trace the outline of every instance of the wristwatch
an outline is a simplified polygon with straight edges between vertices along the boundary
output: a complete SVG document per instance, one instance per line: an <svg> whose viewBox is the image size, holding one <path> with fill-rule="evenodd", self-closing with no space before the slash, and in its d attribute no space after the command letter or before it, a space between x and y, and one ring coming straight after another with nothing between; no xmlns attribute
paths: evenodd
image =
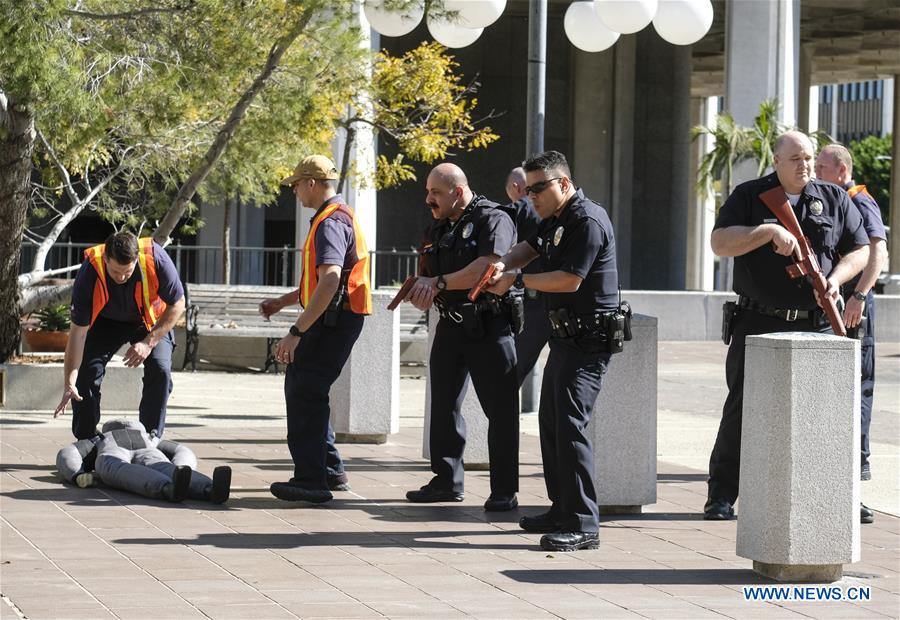
<svg viewBox="0 0 900 620"><path fill-rule="evenodd" d="M864 301L866 300L867 296L866 294L859 291L854 291L852 295L853 297L854 298L860 301Z"/></svg>
<svg viewBox="0 0 900 620"><path fill-rule="evenodd" d="M516 276L514 280L513 286L515 287L524 289L525 287L524 278L524 274L520 271Z"/></svg>
<svg viewBox="0 0 900 620"><path fill-rule="evenodd" d="M289 329L289 333L294 336L296 337L300 337L304 336L306 332L304 331L300 331L297 327L296 325L291 325Z"/></svg>
<svg viewBox="0 0 900 620"><path fill-rule="evenodd" d="M444 275L438 275L434 286L440 291L444 291L447 287L447 284L443 276Z"/></svg>

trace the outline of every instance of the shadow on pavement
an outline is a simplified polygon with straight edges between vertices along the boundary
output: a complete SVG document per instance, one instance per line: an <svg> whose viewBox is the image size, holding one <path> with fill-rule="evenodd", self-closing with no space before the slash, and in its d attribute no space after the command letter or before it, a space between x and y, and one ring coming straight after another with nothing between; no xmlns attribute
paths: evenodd
<svg viewBox="0 0 900 620"><path fill-rule="evenodd" d="M749 569L733 568L735 569L603 569L563 570L505 570L500 573L520 583L545 584L611 584L634 583L649 585L745 585L777 583L761 576Z"/></svg>

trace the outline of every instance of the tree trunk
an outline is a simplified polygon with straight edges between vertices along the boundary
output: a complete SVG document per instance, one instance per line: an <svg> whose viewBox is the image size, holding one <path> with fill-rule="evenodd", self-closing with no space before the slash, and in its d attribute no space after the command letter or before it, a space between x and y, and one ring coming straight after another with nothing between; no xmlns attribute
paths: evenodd
<svg viewBox="0 0 900 620"><path fill-rule="evenodd" d="M265 85L279 64L284 54L294 41L304 30L312 17L313 9L307 7L301 18L295 22L294 27L283 35L271 48L266 63L251 85L242 95L199 164L182 186L153 236L155 241L164 246L169 243L171 235L185 211L188 203L193 197L197 189L210 173L224 152L252 102Z"/></svg>
<svg viewBox="0 0 900 620"><path fill-rule="evenodd" d="M18 348L21 336L20 323L20 299L18 281L21 245L27 210L35 135L33 114L30 108L12 96L0 91L0 362L5 362Z"/></svg>
<svg viewBox="0 0 900 620"><path fill-rule="evenodd" d="M223 265L222 280L223 284L230 285L231 266L230 247L230 232L231 234L230 220L232 200L229 195L224 199L223 228L222 246L223 256L222 267Z"/></svg>

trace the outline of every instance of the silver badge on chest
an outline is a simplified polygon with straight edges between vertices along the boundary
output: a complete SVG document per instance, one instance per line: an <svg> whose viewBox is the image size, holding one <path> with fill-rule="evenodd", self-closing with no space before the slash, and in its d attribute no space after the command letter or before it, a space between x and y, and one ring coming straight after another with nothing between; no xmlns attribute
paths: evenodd
<svg viewBox="0 0 900 620"><path fill-rule="evenodd" d="M564 226L560 226L554 231L553 242L554 246L558 246L562 239L564 231Z"/></svg>
<svg viewBox="0 0 900 620"><path fill-rule="evenodd" d="M472 234L474 227L473 222L467 222L463 228L461 235L463 239L468 239Z"/></svg>
<svg viewBox="0 0 900 620"><path fill-rule="evenodd" d="M823 211L823 206L822 202L818 200L814 200L810 205L810 212L814 215L819 216Z"/></svg>

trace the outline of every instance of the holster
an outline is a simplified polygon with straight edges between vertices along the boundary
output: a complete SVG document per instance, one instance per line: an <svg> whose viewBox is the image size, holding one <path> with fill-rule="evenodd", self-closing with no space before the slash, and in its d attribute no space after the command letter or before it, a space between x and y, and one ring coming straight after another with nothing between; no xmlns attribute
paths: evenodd
<svg viewBox="0 0 900 620"><path fill-rule="evenodd" d="M475 339L483 338L485 333L482 317L482 312L476 303L464 303L457 306L457 311L462 318L462 326L468 336Z"/></svg>
<svg viewBox="0 0 900 620"><path fill-rule="evenodd" d="M338 318L342 309L343 302L346 295L347 289L346 281L342 278L341 283L332 299L323 314L323 325L326 327L335 327L338 323Z"/></svg>
<svg viewBox="0 0 900 620"><path fill-rule="evenodd" d="M724 344L729 345L733 334L736 318L740 310L737 302L731 301L723 303L723 313L721 337Z"/></svg>
<svg viewBox="0 0 900 620"><path fill-rule="evenodd" d="M866 328L867 318L864 314L860 319L860 323L856 326L851 328L849 326L847 329L847 335L849 338L856 339L861 341L864 339L866 332Z"/></svg>
<svg viewBox="0 0 900 620"><path fill-rule="evenodd" d="M508 295L505 299L505 304L509 307L511 327L515 335L522 333L525 325L525 319L524 298L520 295Z"/></svg>
<svg viewBox="0 0 900 620"><path fill-rule="evenodd" d="M551 325L551 336L557 338L572 338L581 335L581 330L575 316L571 314L567 308L561 308L548 311L548 315Z"/></svg>

